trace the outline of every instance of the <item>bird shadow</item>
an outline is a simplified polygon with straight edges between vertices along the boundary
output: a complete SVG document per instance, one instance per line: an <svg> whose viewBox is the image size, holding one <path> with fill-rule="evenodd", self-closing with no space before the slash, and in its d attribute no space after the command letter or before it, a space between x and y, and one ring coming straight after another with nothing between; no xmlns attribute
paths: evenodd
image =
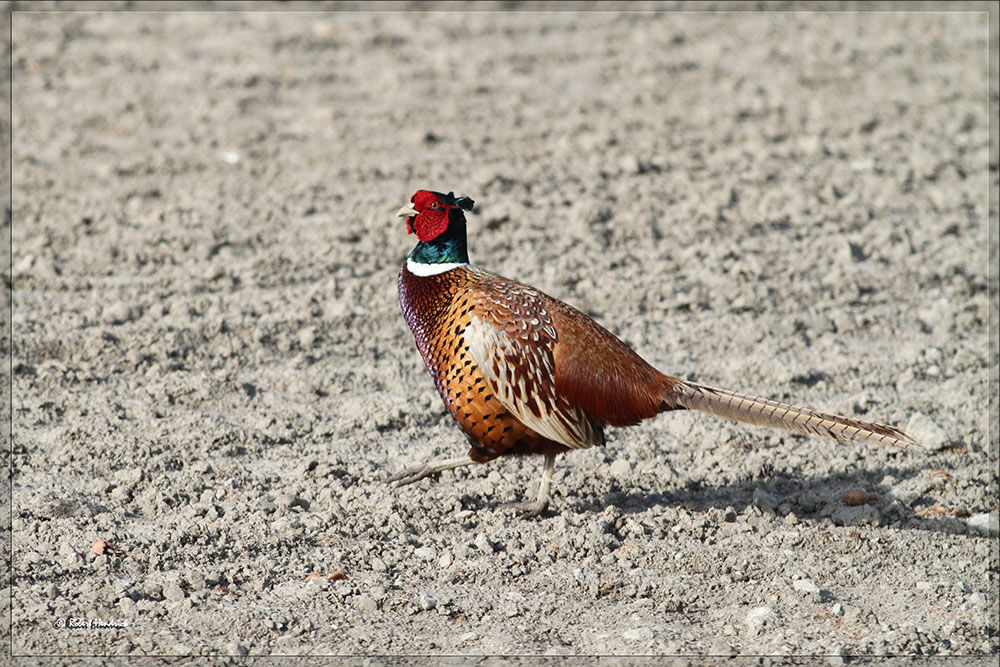
<svg viewBox="0 0 1000 667"><path fill-rule="evenodd" d="M682 507L694 513L704 513L714 509L742 513L755 506L762 515L772 515L779 519L794 513L796 523L819 523L830 519L834 525L877 525L952 534L976 534L961 517L964 513L959 508L942 508L933 493L946 478L926 479L926 466L890 466L863 468L817 476L798 475L793 469L717 485L693 479L682 480L683 486L661 491L625 488L616 480L608 478L608 488L592 498L571 494L562 499L564 509L572 508L581 513L599 513L610 505L627 515L646 513L659 507ZM851 523L852 514L849 508L858 508L843 497L848 489L863 489L862 503L875 509L878 513L854 513L859 523ZM893 478L891 485L882 483L888 477Z"/></svg>

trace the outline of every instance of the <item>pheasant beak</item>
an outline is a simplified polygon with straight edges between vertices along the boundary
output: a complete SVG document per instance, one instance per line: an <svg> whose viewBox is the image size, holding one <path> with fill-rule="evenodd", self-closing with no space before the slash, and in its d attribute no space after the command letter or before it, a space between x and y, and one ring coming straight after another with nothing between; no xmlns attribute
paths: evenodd
<svg viewBox="0 0 1000 667"><path fill-rule="evenodd" d="M396 216L399 217L413 217L419 214L411 205L406 205L397 211Z"/></svg>

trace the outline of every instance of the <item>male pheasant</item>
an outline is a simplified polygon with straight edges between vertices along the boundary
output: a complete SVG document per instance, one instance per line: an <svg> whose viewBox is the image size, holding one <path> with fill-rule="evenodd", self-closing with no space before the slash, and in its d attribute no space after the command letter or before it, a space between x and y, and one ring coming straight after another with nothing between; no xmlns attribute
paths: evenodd
<svg viewBox="0 0 1000 667"><path fill-rule="evenodd" d="M829 437L841 441L870 441L914 448L919 443L895 427L830 414L690 382L658 372L625 344L582 312L533 288L469 264L464 211L472 210L472 199L420 189L397 214L407 218L407 228L419 241L399 270L398 287L401 306L417 346L445 404L472 444L467 457L446 459L410 468L388 478L397 488L447 469L509 455L541 454L546 458L536 501L519 505L527 517L536 516L547 507L556 454L604 444L604 426L625 427L669 410L694 409L735 420Z"/></svg>

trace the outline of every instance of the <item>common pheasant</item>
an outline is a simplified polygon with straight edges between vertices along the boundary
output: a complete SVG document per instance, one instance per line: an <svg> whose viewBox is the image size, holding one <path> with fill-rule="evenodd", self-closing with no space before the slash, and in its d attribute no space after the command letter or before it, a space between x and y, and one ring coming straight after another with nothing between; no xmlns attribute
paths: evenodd
<svg viewBox="0 0 1000 667"><path fill-rule="evenodd" d="M402 310L427 368L445 404L472 444L467 457L439 460L402 471L386 480L398 487L448 469L510 455L540 454L546 458L536 501L518 505L526 517L538 516L548 506L550 485L557 453L604 444L604 426L625 427L670 410L694 409L731 419L847 441L873 441L907 448L920 446L913 438L894 427L812 410L687 381L658 372L624 343L580 311L537 290L469 264L464 211L472 211L472 199L420 189L398 213L419 241L399 270L398 287Z"/></svg>

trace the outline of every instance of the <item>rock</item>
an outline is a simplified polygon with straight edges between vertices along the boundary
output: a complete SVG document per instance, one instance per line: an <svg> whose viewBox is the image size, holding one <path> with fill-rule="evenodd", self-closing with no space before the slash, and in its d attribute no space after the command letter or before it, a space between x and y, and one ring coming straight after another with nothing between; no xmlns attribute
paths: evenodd
<svg viewBox="0 0 1000 667"><path fill-rule="evenodd" d="M730 657L735 655L739 652L721 637L715 639L709 649L709 655L716 656Z"/></svg>
<svg viewBox="0 0 1000 667"><path fill-rule="evenodd" d="M418 602L419 607L426 611L430 610L436 607L439 601L430 592L423 592L419 595Z"/></svg>
<svg viewBox="0 0 1000 667"><path fill-rule="evenodd" d="M104 322L115 325L122 324L137 318L139 314L139 309L124 302L116 302L106 307L103 312Z"/></svg>
<svg viewBox="0 0 1000 667"><path fill-rule="evenodd" d="M369 612L373 612L377 610L378 606L376 600L368 594L360 594L352 598L352 605L359 610Z"/></svg>
<svg viewBox="0 0 1000 667"><path fill-rule="evenodd" d="M841 493L840 498L845 505L852 506L860 506L877 499L877 497L860 488L853 487L845 490Z"/></svg>
<svg viewBox="0 0 1000 667"><path fill-rule="evenodd" d="M611 476L617 479L622 479L627 477L631 471L631 466L628 461L621 459L617 459L610 465L609 470Z"/></svg>
<svg viewBox="0 0 1000 667"><path fill-rule="evenodd" d="M820 588L814 584L810 579L801 579L793 582L793 589L800 592L812 595L819 596L821 592Z"/></svg>
<svg viewBox="0 0 1000 667"><path fill-rule="evenodd" d="M625 640L643 642L652 640L654 635L651 629L647 627L641 627L637 628L633 628L626 630L622 633L622 636Z"/></svg>
<svg viewBox="0 0 1000 667"><path fill-rule="evenodd" d="M636 175L642 173L644 167L636 156L630 154L625 156L621 159L620 166L623 172L630 175Z"/></svg>
<svg viewBox="0 0 1000 667"><path fill-rule="evenodd" d="M989 513L977 513L967 518L966 522L970 529L989 535L997 535L1000 530L1000 518L998 518L998 512L991 512Z"/></svg>
<svg viewBox="0 0 1000 667"><path fill-rule="evenodd" d="M182 600L187 596L181 587L176 581L172 581L163 586L162 593L167 600L174 601Z"/></svg>
<svg viewBox="0 0 1000 667"><path fill-rule="evenodd" d="M763 512L773 514L778 503L777 499L759 487L754 489L752 496L752 504Z"/></svg>
<svg viewBox="0 0 1000 667"><path fill-rule="evenodd" d="M133 618L138 615L138 609L136 603L128 597L122 597L118 603L118 609L123 616L127 618Z"/></svg>
<svg viewBox="0 0 1000 667"><path fill-rule="evenodd" d="M493 541L483 532L480 532L475 535L474 542L479 549L485 553L493 553L498 550Z"/></svg>
<svg viewBox="0 0 1000 667"><path fill-rule="evenodd" d="M248 655L248 649L244 646L236 642L233 642L226 645L226 653L231 656L242 657Z"/></svg>
<svg viewBox="0 0 1000 667"><path fill-rule="evenodd" d="M938 451L949 447L954 443L940 424L928 416L918 412L913 415L904 430L930 451Z"/></svg>
<svg viewBox="0 0 1000 667"><path fill-rule="evenodd" d="M770 607L762 606L750 610L745 619L745 622L751 634L756 635L761 633L764 627L772 623L776 618L776 614Z"/></svg>
<svg viewBox="0 0 1000 667"><path fill-rule="evenodd" d="M426 561L430 561L434 560L437 554L436 550L432 547L428 546L418 548L414 551L414 555L422 560Z"/></svg>
<svg viewBox="0 0 1000 667"><path fill-rule="evenodd" d="M847 505L843 505L836 508L832 513L830 518L835 525L844 526L858 526L865 525L878 526L881 521L881 516L878 510L874 507L870 505L851 506Z"/></svg>
<svg viewBox="0 0 1000 667"><path fill-rule="evenodd" d="M844 646L839 646L828 659L828 664L838 666L846 664L849 653L848 648Z"/></svg>

